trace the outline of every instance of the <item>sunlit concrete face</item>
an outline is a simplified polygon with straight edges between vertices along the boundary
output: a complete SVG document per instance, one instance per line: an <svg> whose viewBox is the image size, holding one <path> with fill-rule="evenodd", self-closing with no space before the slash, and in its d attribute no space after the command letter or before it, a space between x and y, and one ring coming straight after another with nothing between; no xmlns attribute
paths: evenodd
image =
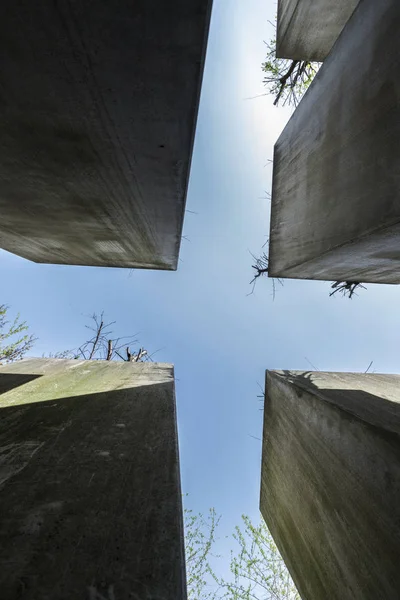
<svg viewBox="0 0 400 600"><path fill-rule="evenodd" d="M360 0L279 0L278 5L277 40L277 57L322 62L326 58Z"/></svg>
<svg viewBox="0 0 400 600"><path fill-rule="evenodd" d="M24 0L19 3L5 0L0 7L0 90L0 247L36 262L162 269L176 269L179 250L212 0L137 0L62 2L46 4Z"/></svg>
<svg viewBox="0 0 400 600"><path fill-rule="evenodd" d="M382 283L400 283L400 184L399 173L400 151L400 81L396 74L400 71L400 3L396 0L363 0L358 6L292 117L275 145L269 256L269 276L276 277Z"/></svg>
<svg viewBox="0 0 400 600"><path fill-rule="evenodd" d="M69 360L30 359L0 367L0 585L2 600L53 598L59 600L83 599L92 600L186 600L184 546L173 367L167 364Z"/></svg>
<svg viewBox="0 0 400 600"><path fill-rule="evenodd" d="M400 572L398 566L400 544L400 376L375 374L273 371L268 371L266 376L261 487L261 512L287 565L303 600L357 600L396 599L400 587Z"/></svg>

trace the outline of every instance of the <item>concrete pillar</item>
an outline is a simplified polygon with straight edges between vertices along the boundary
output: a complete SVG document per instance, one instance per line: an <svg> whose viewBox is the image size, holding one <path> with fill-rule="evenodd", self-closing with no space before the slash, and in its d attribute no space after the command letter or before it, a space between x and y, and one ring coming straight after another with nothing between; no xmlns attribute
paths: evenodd
<svg viewBox="0 0 400 600"><path fill-rule="evenodd" d="M269 275L275 277L385 283L400 283L400 180L399 176L400 140L400 3L396 0L361 0L318 74L275 145L269 261Z"/></svg>
<svg viewBox="0 0 400 600"><path fill-rule="evenodd" d="M41 360L34 359L0 367L0 595L3 600L129 600L185 600L186 592L181 497L175 405L173 367L165 364L108 363L103 361Z"/></svg>
<svg viewBox="0 0 400 600"><path fill-rule="evenodd" d="M357 5L359 0L307 0L278 0L277 43L276 53L278 57L298 60L317 61L321 62L325 60Z"/></svg>
<svg viewBox="0 0 400 600"><path fill-rule="evenodd" d="M373 374L269 371L266 378L261 489L261 512L283 556L303 600L398 600L400 587L400 376Z"/></svg>
<svg viewBox="0 0 400 600"><path fill-rule="evenodd" d="M0 215L0 247L36 262L47 263L175 270L177 266L211 10L212 0L59 0L52 2L29 0L3 0L0 4Z"/></svg>

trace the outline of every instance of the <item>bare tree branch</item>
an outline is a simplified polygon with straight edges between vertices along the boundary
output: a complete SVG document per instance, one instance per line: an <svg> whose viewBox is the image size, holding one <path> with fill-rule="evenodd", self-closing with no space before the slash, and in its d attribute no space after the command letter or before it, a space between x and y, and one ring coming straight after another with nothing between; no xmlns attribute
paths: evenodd
<svg viewBox="0 0 400 600"><path fill-rule="evenodd" d="M349 281L345 282L341 281L337 281L332 283L331 287L334 291L329 294L330 297L334 295L339 291L343 296L347 296L351 299L353 295L357 295L355 292L357 288L367 289L362 283L358 282L351 282Z"/></svg>
<svg viewBox="0 0 400 600"><path fill-rule="evenodd" d="M107 354L106 360L109 361L112 359L112 354L113 350L112 349L112 345L113 343L111 339L107 341L109 342L108 343Z"/></svg>
<svg viewBox="0 0 400 600"><path fill-rule="evenodd" d="M254 293L255 284L260 276L268 274L269 260L267 255L264 251L259 258L255 256L252 252L251 255L256 262L251 266L255 271L254 278L250 281L250 285L252 285L252 289L248 296ZM276 287L275 282L275 278L272 278L273 295L273 299L275 299ZM276 280L283 286L283 282L280 278Z"/></svg>
<svg viewBox="0 0 400 600"><path fill-rule="evenodd" d="M269 94L275 95L274 105L277 106L281 100L284 106L287 104L297 106L307 89L311 83L319 68L319 63L306 61L282 59L276 57L276 39L274 38L269 43L265 42L268 50L265 62L262 63L262 69L265 74L264 83L267 88Z"/></svg>
<svg viewBox="0 0 400 600"><path fill-rule="evenodd" d="M92 325L85 325L86 328L93 332L94 335L83 343L75 352L70 352L76 359L79 355L85 360L102 360L111 361L117 359L128 361L140 362L144 360L152 360L148 356L148 352L142 346L137 353L132 354L130 350L130 345L137 343L136 336L125 336L113 337L112 332L112 327L115 323L115 321L107 323L104 318L104 313L102 312L99 317L95 312L91 317ZM123 357L122 350L125 349L127 358Z"/></svg>
<svg viewBox="0 0 400 600"><path fill-rule="evenodd" d="M365 371L365 373L368 373L373 364L373 362L372 360Z"/></svg>

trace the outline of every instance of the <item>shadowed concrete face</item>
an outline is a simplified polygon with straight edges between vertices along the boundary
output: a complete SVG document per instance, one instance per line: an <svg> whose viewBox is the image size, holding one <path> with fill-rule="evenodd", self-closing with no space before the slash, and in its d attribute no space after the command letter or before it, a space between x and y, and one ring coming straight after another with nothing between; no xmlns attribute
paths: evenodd
<svg viewBox="0 0 400 600"><path fill-rule="evenodd" d="M0 164L0 247L36 262L87 265L176 269L179 249L212 0L174 0L168 3L161 0L103 0L49 3L5 0L0 7Z"/></svg>
<svg viewBox="0 0 400 600"><path fill-rule="evenodd" d="M268 371L266 379L261 490L261 512L289 569L303 600L397 600L400 588L400 572L398 566L400 544L400 376L376 374L280 372Z"/></svg>
<svg viewBox="0 0 400 600"><path fill-rule="evenodd" d="M322 62L326 58L360 0L278 0L277 46L277 57Z"/></svg>
<svg viewBox="0 0 400 600"><path fill-rule="evenodd" d="M385 283L400 283L400 148L399 144L400 134L400 3L396 0L363 0L358 6L330 54L275 145L271 218L269 275L275 277Z"/></svg>
<svg viewBox="0 0 400 600"><path fill-rule="evenodd" d="M185 600L186 594L182 515L173 374L173 366L162 364L107 363L103 361L39 360L33 359L0 368L0 585L2 600L70 600L75 598L85 600Z"/></svg>

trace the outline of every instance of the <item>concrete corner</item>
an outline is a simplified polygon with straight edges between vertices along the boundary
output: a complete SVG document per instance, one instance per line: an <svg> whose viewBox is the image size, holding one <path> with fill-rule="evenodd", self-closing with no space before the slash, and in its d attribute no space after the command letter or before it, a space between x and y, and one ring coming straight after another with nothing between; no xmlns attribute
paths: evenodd
<svg viewBox="0 0 400 600"><path fill-rule="evenodd" d="M82 0L75 2L60 0L55 3L3 0L0 10L0 164L0 247L35 262L77 265L176 270L177 266L211 10L212 0L116 0Z"/></svg>
<svg viewBox="0 0 400 600"><path fill-rule="evenodd" d="M400 3L396 0L363 0L356 9L343 32L275 145L271 217L269 275L273 277L380 283L400 283L400 204L397 200L400 194L399 164L400 156L400 82L397 74L400 68Z"/></svg>
<svg viewBox="0 0 400 600"><path fill-rule="evenodd" d="M183 528L173 370L172 365L95 361L31 359L0 368L0 593L2 600L76 599L89 600L186 600Z"/></svg>
<svg viewBox="0 0 400 600"><path fill-rule="evenodd" d="M277 46L277 56L281 58L321 62L325 60L360 0L278 0Z"/></svg>
<svg viewBox="0 0 400 600"><path fill-rule="evenodd" d="M374 374L268 371L266 378L261 489L261 512L283 557L303 600L395 600L400 588L400 572L398 566L400 544L400 376Z"/></svg>

